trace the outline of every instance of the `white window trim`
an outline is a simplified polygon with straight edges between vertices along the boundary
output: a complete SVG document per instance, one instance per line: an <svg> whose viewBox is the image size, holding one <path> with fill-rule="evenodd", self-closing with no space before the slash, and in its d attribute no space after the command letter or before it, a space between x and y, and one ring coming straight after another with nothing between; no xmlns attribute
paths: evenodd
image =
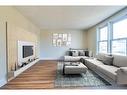
<svg viewBox="0 0 127 95"><path fill-rule="evenodd" d="M108 37L107 40L100 40L100 29L106 27L108 28L108 24L106 24L108 23L104 24L97 28L97 50L96 54L100 53L99 52L99 43L102 42L107 42L107 54L108 52ZM108 32L108 34L109 34L109 33Z"/></svg>

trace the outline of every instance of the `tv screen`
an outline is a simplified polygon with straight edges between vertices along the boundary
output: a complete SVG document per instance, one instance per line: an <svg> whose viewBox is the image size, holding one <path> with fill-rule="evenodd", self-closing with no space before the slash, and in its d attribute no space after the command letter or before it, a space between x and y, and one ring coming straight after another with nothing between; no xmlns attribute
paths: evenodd
<svg viewBox="0 0 127 95"><path fill-rule="evenodd" d="M28 57L33 55L33 46L23 46L23 58Z"/></svg>

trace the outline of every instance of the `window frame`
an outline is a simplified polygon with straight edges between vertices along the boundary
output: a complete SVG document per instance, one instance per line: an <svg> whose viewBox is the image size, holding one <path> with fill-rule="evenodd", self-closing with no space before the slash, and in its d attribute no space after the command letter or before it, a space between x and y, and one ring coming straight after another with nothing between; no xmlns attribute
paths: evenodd
<svg viewBox="0 0 127 95"><path fill-rule="evenodd" d="M112 53L112 42L115 40L126 40L126 55L122 55L125 56L127 56L127 37L119 38L115 38L114 40L113 35L113 24L125 19L127 19L127 15L125 15L123 16L118 18L114 20L111 20L105 23L107 24L103 24L103 27L102 25L98 27L97 26L97 31L96 36L97 34L96 38L97 36L97 45L96 54L100 53L99 50L99 46L100 48L99 44L100 42L104 42L107 41L107 53ZM107 37L108 35L107 40L104 40L100 41L100 29L105 27L106 25L108 29L108 32Z"/></svg>

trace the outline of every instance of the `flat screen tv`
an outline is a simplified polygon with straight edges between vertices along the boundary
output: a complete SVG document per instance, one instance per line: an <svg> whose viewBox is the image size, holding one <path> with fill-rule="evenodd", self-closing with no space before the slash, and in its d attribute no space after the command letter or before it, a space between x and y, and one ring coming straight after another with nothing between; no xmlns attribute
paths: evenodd
<svg viewBox="0 0 127 95"><path fill-rule="evenodd" d="M23 58L25 58L33 55L33 46L23 46Z"/></svg>

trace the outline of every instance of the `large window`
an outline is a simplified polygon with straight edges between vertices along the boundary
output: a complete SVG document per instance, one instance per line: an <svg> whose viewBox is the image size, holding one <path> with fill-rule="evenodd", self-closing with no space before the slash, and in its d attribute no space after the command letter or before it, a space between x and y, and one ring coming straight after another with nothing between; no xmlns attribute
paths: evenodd
<svg viewBox="0 0 127 95"><path fill-rule="evenodd" d="M100 28L98 28L99 32L98 30L98 36L99 38L97 42L98 42L98 52L101 53L110 53L120 55L127 55L127 17L124 18L118 21L108 23L108 25L104 27Z"/></svg>
<svg viewBox="0 0 127 95"><path fill-rule="evenodd" d="M113 34L112 45L111 49L112 49L111 53L116 54L122 55L126 55L127 53L126 54L127 48L127 40L126 42L127 38L127 28L126 30L127 26L127 18L125 18L123 19L113 23L112 25L113 27Z"/></svg>

